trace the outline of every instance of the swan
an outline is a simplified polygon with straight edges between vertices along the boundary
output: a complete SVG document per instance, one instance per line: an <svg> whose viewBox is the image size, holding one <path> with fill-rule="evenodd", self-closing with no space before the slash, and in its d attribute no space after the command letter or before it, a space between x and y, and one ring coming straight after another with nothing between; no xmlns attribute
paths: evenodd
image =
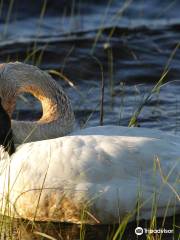
<svg viewBox="0 0 180 240"><path fill-rule="evenodd" d="M15 62L13 63L6 63L0 64L0 83L2 87L0 87L0 95L2 98L2 104L6 110L10 117L11 117L16 103L16 99L19 94L25 92L29 92L41 102L42 106L43 114L41 118L37 121L18 121L12 120L12 127L14 135L14 143L19 144L26 142L36 141L44 139L48 139L66 135L72 131L74 126L74 115L71 104L67 96L63 90L49 74L32 65L25 64L20 62Z"/></svg>
<svg viewBox="0 0 180 240"><path fill-rule="evenodd" d="M66 136L21 144L11 156L1 148L0 151L0 195L1 213L15 218L23 218L35 221L54 221L63 222L97 224L111 224L121 222L124 217L128 217L130 222L136 219L150 219L154 213L158 217L165 217L180 213L180 137L175 135L165 133L159 130L155 130L143 128L131 128L115 126L99 126L71 132ZM66 96L66 102L69 102Z"/></svg>

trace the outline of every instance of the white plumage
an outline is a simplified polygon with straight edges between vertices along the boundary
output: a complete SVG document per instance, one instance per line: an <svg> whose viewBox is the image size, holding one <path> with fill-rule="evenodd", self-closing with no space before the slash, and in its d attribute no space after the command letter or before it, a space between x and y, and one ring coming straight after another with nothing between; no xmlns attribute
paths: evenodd
<svg viewBox="0 0 180 240"><path fill-rule="evenodd" d="M84 222L93 224L100 223L118 223L125 216L130 213L132 214L131 220L135 219L137 215L142 219L147 219L151 218L152 213L155 209L156 216L169 216L180 212L180 166L179 162L180 156L180 137L164 133L160 131L140 128L132 128L109 126L99 127L89 128L72 133L72 135L54 139L28 143L19 146L16 153L12 157L10 163L10 178L8 172L3 171L0 178L0 190L4 204L4 211L6 206L6 214L12 216L38 220L43 221L47 220L73 222L76 223ZM8 195L10 204L7 213L7 205L5 200ZM5 159L1 161L1 167L10 162ZM86 217L82 218L84 212Z"/></svg>

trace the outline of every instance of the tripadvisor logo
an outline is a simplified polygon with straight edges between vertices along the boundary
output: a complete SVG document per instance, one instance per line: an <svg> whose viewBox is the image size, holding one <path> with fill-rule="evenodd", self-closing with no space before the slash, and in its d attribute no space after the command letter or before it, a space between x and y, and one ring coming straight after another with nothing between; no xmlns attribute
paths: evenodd
<svg viewBox="0 0 180 240"><path fill-rule="evenodd" d="M143 228L139 227L136 227L135 231L136 235L142 235L143 233Z"/></svg>
<svg viewBox="0 0 180 240"><path fill-rule="evenodd" d="M136 227L135 230L135 234L138 235L142 235L143 233L147 234L160 233L172 234L174 231L170 229L148 229L144 228L144 229L141 227Z"/></svg>

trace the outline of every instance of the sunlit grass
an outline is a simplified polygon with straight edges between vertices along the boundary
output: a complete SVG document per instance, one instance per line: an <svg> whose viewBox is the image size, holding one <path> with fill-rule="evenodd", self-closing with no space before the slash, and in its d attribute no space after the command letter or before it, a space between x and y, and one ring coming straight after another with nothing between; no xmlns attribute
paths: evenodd
<svg viewBox="0 0 180 240"><path fill-rule="evenodd" d="M14 0L10 0L9 6L5 22L4 27L3 37L5 37L7 33L8 29L8 26L10 18L11 15L13 10ZM1 10L3 7L3 0L1 0Z"/></svg>

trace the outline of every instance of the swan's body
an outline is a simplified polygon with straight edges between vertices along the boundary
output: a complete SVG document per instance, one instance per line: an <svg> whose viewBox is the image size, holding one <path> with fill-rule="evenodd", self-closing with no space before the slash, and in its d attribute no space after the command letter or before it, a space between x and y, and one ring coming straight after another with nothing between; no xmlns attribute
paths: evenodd
<svg viewBox="0 0 180 240"><path fill-rule="evenodd" d="M51 140L47 140L31 143L23 144L11 158L10 185L10 189L11 214L16 217L21 217L43 221L47 220L60 221L79 223L82 221L89 223L118 223L126 214L134 212L131 221L137 216L135 209L140 206L138 212L140 219L144 218L147 219L151 218L153 209L156 205L156 216L168 216L180 212L180 203L179 199L180 189L180 166L179 162L180 152L180 137L169 135L157 130L144 129L107 126L103 127L90 128L77 132L75 136L67 136ZM5 178L7 187L9 190L8 177L5 173L1 175L0 184L0 192L3 193ZM82 220L83 210L86 214L86 218ZM4 160L0 163L3 165L8 162Z"/></svg>
<svg viewBox="0 0 180 240"><path fill-rule="evenodd" d="M72 132L74 121L74 116L69 99L61 89L50 76L35 67L19 63L1 64L0 71L0 95L3 99L4 106L11 116L15 103L15 99L20 92L27 91L32 93L42 102L43 110L43 117L37 122L13 122L13 129L17 142L22 143L29 133L29 140L33 141L65 135L70 132L71 135L53 139L21 144L8 162L8 157L1 151L0 171L1 169L0 182L1 206L0 211L7 215L43 221L47 220L79 223L83 221L89 223L116 223L129 213L133 213L131 220L138 216L146 219L151 218L153 209L157 216L169 216L180 212L180 185L179 181L180 167L179 161L180 157L180 137L166 134L160 131L140 128L104 127L91 128ZM82 219L84 212L86 216Z"/></svg>

